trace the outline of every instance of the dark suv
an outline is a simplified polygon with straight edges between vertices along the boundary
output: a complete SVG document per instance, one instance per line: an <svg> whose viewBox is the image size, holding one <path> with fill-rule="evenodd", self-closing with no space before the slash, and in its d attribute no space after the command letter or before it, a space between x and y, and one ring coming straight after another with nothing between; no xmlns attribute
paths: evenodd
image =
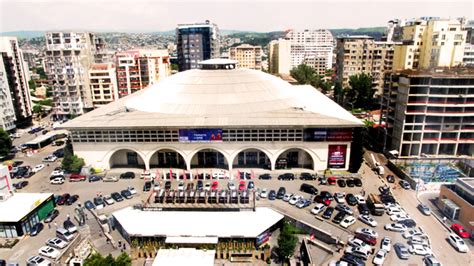
<svg viewBox="0 0 474 266"><path fill-rule="evenodd" d="M135 177L135 173L131 172L124 172L126 173L122 173L120 176L121 179L134 179Z"/></svg>
<svg viewBox="0 0 474 266"><path fill-rule="evenodd" d="M300 179L301 180L316 180L316 177L310 174L311 173L304 172L302 174L301 172Z"/></svg>
<svg viewBox="0 0 474 266"><path fill-rule="evenodd" d="M316 195L318 194L318 190L313 186L309 184L303 183L300 187L300 191L311 194L312 195Z"/></svg>
<svg viewBox="0 0 474 266"><path fill-rule="evenodd" d="M278 178L278 180L294 180L295 178L294 174L292 173L287 173L280 175Z"/></svg>
<svg viewBox="0 0 474 266"><path fill-rule="evenodd" d="M278 190L276 197L278 199L283 199L283 198L286 193L286 189L284 187L280 187Z"/></svg>

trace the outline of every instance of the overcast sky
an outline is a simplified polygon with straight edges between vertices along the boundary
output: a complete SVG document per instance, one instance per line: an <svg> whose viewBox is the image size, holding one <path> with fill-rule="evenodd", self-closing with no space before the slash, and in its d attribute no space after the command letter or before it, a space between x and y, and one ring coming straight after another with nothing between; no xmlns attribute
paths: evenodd
<svg viewBox="0 0 474 266"><path fill-rule="evenodd" d="M194 0L182 1L144 0L0 0L0 31L35 30L58 30L69 29L99 31L161 31L174 29L178 23L200 22L208 19L218 24L220 29L227 29L261 31L270 31L290 29L321 28L351 28L381 26L385 26L388 20L395 18L410 18L424 16L459 17L463 16L473 20L473 1L430 1L426 0L410 1L377 0L369 1L354 0L310 1L269 1L265 0L241 1L222 0L218 1L198 1Z"/></svg>

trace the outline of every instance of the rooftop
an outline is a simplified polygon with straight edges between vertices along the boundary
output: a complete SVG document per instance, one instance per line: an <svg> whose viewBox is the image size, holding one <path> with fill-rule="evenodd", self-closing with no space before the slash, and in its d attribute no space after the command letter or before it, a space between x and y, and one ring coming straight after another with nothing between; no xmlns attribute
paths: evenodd
<svg viewBox="0 0 474 266"><path fill-rule="evenodd" d="M200 250L192 248L181 248L179 249L159 249L157 255L154 260L152 266L186 266L190 265L199 266L213 266L214 264L215 250Z"/></svg>
<svg viewBox="0 0 474 266"><path fill-rule="evenodd" d="M47 199L53 195L52 193L14 193L14 195L4 201L0 201L0 222L17 222L33 210Z"/></svg>
<svg viewBox="0 0 474 266"><path fill-rule="evenodd" d="M474 67L465 66L463 67L450 67L452 68L444 67L439 67L431 69L415 70L409 69L398 71L400 74L408 76L419 76L442 77L463 77L474 78Z"/></svg>
<svg viewBox="0 0 474 266"><path fill-rule="evenodd" d="M286 126L323 127L358 127L364 125L358 119L310 85L304 85L294 86L279 78L261 71L246 69L207 70L195 69L178 73L164 79L160 82L147 88L78 117L61 125L64 129L115 128L130 127L134 128L163 127L215 127L238 126L273 126L277 127Z"/></svg>
<svg viewBox="0 0 474 266"><path fill-rule="evenodd" d="M153 211L144 211L127 207L112 214L129 236L155 236L178 237L189 237L192 242L196 242L198 237L203 237L207 238L212 237L242 237L254 238L256 237L282 219L283 215L269 208L263 207L256 208L256 211Z"/></svg>

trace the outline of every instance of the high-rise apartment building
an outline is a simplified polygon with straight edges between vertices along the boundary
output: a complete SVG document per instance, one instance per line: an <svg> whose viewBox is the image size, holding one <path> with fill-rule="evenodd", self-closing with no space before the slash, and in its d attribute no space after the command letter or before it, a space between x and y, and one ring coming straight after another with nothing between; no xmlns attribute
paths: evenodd
<svg viewBox="0 0 474 266"><path fill-rule="evenodd" d="M183 71L191 69L195 69L200 68L198 62L214 58L219 58L220 54L220 33L217 25L213 23L211 24L209 20L207 20L203 23L187 24L179 24L176 30L176 39L179 71Z"/></svg>
<svg viewBox="0 0 474 266"><path fill-rule="evenodd" d="M116 58L118 89L119 98L131 94L157 82L171 74L170 56L165 48L161 50L133 50L117 53Z"/></svg>
<svg viewBox="0 0 474 266"><path fill-rule="evenodd" d="M237 68L242 68L258 70L262 69L262 46L254 46L247 44L243 44L236 47L229 48L229 58L238 62Z"/></svg>
<svg viewBox="0 0 474 266"><path fill-rule="evenodd" d="M385 86L382 101L382 117L385 117L385 124L387 135L385 148L398 151L400 157L435 156L458 156L462 155L473 156L474 152L474 68L436 68L429 70L404 70L385 75Z"/></svg>
<svg viewBox="0 0 474 266"><path fill-rule="evenodd" d="M466 34L466 40L463 59L463 64L465 65L474 66L474 20L472 20L467 22L465 26Z"/></svg>
<svg viewBox="0 0 474 266"><path fill-rule="evenodd" d="M6 71L3 60L0 60L0 126L3 130L8 131L15 129L16 127L15 123L16 119L14 105L13 107L12 95L10 91L10 87L8 83L8 79Z"/></svg>
<svg viewBox="0 0 474 266"><path fill-rule="evenodd" d="M305 64L310 66L315 69L316 73L320 75L324 75L327 69L331 69L333 62L334 38L329 30L321 29L313 30L296 31L292 30L287 33L284 39L280 39L277 41L272 41L270 44L270 51L269 60L270 72L276 74L289 74L289 71L301 64Z"/></svg>
<svg viewBox="0 0 474 266"><path fill-rule="evenodd" d="M411 69L426 69L436 67L451 67L461 65L463 61L466 36L466 32L463 28L463 22L459 20L455 19L425 18L415 20L406 22L402 29L402 43L395 46L394 59L393 66L394 70Z"/></svg>
<svg viewBox="0 0 474 266"><path fill-rule="evenodd" d="M0 47L1 59L3 62L3 66L2 70L8 84L10 96L15 114L15 122L17 126L25 126L30 124L32 119L32 107L28 82L28 67L24 59L16 37L0 37ZM9 120L12 117L8 114ZM8 92L1 92L4 94Z"/></svg>
<svg viewBox="0 0 474 266"><path fill-rule="evenodd" d="M364 73L372 77L372 85L377 94L381 94L383 90L383 74L392 70L394 42L376 42L372 37L366 36L348 36L337 38L336 59L336 70L338 78L342 83L343 87L349 87L349 77L357 74Z"/></svg>
<svg viewBox="0 0 474 266"><path fill-rule="evenodd" d="M93 108L88 75L89 68L94 61L94 56L98 48L96 44L97 40L94 34L86 32L49 32L45 34L46 41L45 68L50 84L53 88L54 106L54 114L59 117L70 115L78 115L82 114L89 109Z"/></svg>
<svg viewBox="0 0 474 266"><path fill-rule="evenodd" d="M96 108L114 101L118 99L118 89L116 77L116 72L115 65L111 63L96 63L91 65L89 72L90 87L92 95L92 103L94 108Z"/></svg>

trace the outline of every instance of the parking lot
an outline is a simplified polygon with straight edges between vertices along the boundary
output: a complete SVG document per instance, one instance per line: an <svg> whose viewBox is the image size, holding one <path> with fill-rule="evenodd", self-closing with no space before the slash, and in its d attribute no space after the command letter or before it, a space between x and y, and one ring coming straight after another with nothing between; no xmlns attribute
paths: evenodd
<svg viewBox="0 0 474 266"><path fill-rule="evenodd" d="M139 178L142 169L113 169L107 172L106 176L117 176L127 171L133 171L136 175L136 179L121 179L117 182L71 182L67 181L61 185L53 185L49 183L49 176L55 167L59 165L59 161L50 164L28 179L29 185L20 190L24 192L49 192L59 195L67 193L80 195L78 202L84 202L100 195L108 195L114 192L118 192L131 186L137 190L137 194L131 199L117 202L98 211L98 213L110 214L114 211L134 204L146 202L152 192L142 192L145 181ZM405 210L429 236L432 244L432 249L437 258L445 265L472 265L472 253L462 254L455 251L445 239L449 233L431 216L425 216L418 211L415 192L404 190L397 185L398 179L390 186L394 195ZM272 175L272 180L260 180L254 177L255 189L277 190L282 186L286 187L286 192L299 195L312 200L312 195L299 191L301 183L307 183L315 186L320 191L327 191L333 194L337 192L360 194L364 190L366 198L369 193L378 193L378 188L385 183L364 164L359 172L362 177L363 187L346 187L342 188L337 185L319 185L318 180L306 181L297 179L285 181L276 180L280 174L290 172L299 177L299 173L306 170L277 170L272 172L260 169L235 169L231 176L237 177L239 172L252 172L257 178L260 174L267 173ZM307 207L300 209L281 200L270 200L266 198L261 198L256 202L257 206L270 206L285 214L328 232L345 243L358 227L370 227L357 220L355 224L346 229L328 219L321 218L321 214L315 215L310 212L315 205L314 203ZM19 262L24 262L29 256L36 255L38 250L47 239L54 236L54 225L50 228L46 227L33 241L29 240L30 236L24 237L12 250L0 249L0 257ZM402 237L401 233L387 231L382 228L386 223L393 223L386 214L382 216L373 216L379 225L373 229L380 235L374 251L379 251L379 240L385 236L392 238L392 244L399 242L407 244L407 240ZM30 158L20 154L14 160L21 160L32 167L41 163L42 158L52 153L57 147L48 146ZM385 264L390 265L410 264L418 265L422 264L422 256L413 255L407 260L401 261L393 250L388 254ZM61 225L67 216L73 217L75 204L71 206L64 205L56 207L60 212L59 217L54 221ZM233 180L220 179L216 180L203 180L204 183L218 181L218 189L227 189L229 182L233 182L238 189L241 180L237 178ZM87 222L94 240L99 242L106 239L98 235L97 222L90 218ZM112 251L111 246L103 244L101 251L108 252ZM172 180L172 189L177 189L178 182L182 180ZM199 173L206 172L212 173L216 169L200 169ZM196 186L198 180L184 180L185 184L192 183ZM23 138L14 142L20 142L33 137L27 135ZM354 214L356 218L359 214L356 207L353 206ZM160 169L161 173L170 171L168 169ZM366 262L372 263L372 255ZM177 169L172 170L177 173L182 173ZM162 188L165 182L161 179L161 184ZM330 206L335 206L336 202L332 202ZM120 238L115 232L114 237ZM14 178L13 183L19 182ZM244 180L247 185L248 180Z"/></svg>

